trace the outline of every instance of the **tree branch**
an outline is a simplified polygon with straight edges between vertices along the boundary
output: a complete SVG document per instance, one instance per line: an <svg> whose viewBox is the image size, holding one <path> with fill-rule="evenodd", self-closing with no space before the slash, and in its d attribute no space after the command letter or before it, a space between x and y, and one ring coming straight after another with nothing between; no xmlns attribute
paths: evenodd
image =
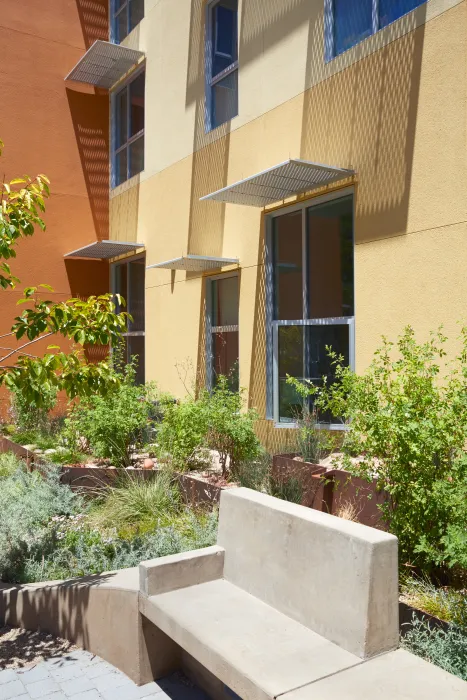
<svg viewBox="0 0 467 700"><path fill-rule="evenodd" d="M11 357L12 355L20 353L22 349L42 340L55 334L54 332L50 332L46 334L38 337L26 343L19 347L0 359L0 363L2 363Z"/></svg>

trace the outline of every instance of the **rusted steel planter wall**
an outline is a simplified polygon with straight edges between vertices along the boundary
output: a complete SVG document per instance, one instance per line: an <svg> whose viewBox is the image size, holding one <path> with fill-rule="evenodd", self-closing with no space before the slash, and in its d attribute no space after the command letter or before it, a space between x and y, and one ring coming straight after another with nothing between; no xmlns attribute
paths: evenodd
<svg viewBox="0 0 467 700"><path fill-rule="evenodd" d="M302 505L335 515L339 514L343 508L351 506L359 522L374 527L384 527L378 505L382 504L387 498L386 494L376 492L376 482L370 483L351 475L347 472L335 469L329 470L319 465L295 460L293 454L283 455L273 456L273 477L278 480L285 480L291 478L297 479L303 487Z"/></svg>

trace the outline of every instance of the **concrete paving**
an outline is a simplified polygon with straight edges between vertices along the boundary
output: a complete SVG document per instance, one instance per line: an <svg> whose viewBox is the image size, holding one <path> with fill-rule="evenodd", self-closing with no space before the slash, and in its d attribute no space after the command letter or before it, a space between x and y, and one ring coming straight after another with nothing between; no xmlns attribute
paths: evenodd
<svg viewBox="0 0 467 700"><path fill-rule="evenodd" d="M33 667L0 671L0 700L158 700L208 700L207 696L192 684L181 674L174 674L160 681L138 687L124 674L108 663L86 651L79 650L67 653L63 656L40 662Z"/></svg>

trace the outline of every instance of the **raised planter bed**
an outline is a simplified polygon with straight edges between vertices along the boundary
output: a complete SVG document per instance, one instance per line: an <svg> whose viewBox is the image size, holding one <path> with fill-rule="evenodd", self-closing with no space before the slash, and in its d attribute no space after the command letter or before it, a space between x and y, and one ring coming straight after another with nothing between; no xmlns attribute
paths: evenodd
<svg viewBox="0 0 467 700"><path fill-rule="evenodd" d="M113 467L105 468L62 466L62 483L66 483L73 489L83 488L96 490L114 484L117 479L124 471ZM231 488L237 486L233 484L220 486L205 480L201 475L186 473L177 473L176 477L184 500L191 505L214 504L219 503L221 491L225 488ZM159 470L155 469L136 469L126 470L127 475L143 479L151 479L155 477Z"/></svg>
<svg viewBox="0 0 467 700"><path fill-rule="evenodd" d="M319 465L295 459L296 455L292 454L281 454L273 456L272 475L275 480L280 482L295 478L301 485L303 489L303 496L301 505L322 511L331 512L332 498L330 491L329 485L324 477L327 471L326 468Z"/></svg>
<svg viewBox="0 0 467 700"><path fill-rule="evenodd" d="M125 471L130 476L134 476L145 480L154 478L158 471L157 467L150 469L134 468L123 470L112 467L107 467L64 465L61 469L61 481L74 489L96 490L115 484L116 480ZM201 474L193 473L177 473L176 477L179 483L180 489L185 502L191 505L214 504L219 503L221 491L226 488L234 488L237 484L225 484L219 485L205 478ZM45 455L30 451L7 437L0 437L0 452L12 452L20 458L25 460L29 468L36 468L43 464Z"/></svg>
<svg viewBox="0 0 467 700"><path fill-rule="evenodd" d="M383 493L376 492L376 482L370 483L351 475L343 470L329 468L296 459L294 454L280 454L273 457L273 475L276 480L295 478L299 481L303 489L302 505L335 515L341 514L344 509L351 508L358 522L374 527L382 527L381 510L377 507L386 501L387 496Z"/></svg>

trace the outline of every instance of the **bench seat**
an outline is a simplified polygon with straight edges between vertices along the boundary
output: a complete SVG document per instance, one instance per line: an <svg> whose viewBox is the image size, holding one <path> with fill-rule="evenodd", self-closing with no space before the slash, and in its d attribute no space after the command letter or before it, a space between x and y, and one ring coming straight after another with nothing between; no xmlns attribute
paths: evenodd
<svg viewBox="0 0 467 700"><path fill-rule="evenodd" d="M360 664L362 660L224 579L219 579L140 599L141 613L146 617L240 697L255 700L271 699L327 676Z"/></svg>

